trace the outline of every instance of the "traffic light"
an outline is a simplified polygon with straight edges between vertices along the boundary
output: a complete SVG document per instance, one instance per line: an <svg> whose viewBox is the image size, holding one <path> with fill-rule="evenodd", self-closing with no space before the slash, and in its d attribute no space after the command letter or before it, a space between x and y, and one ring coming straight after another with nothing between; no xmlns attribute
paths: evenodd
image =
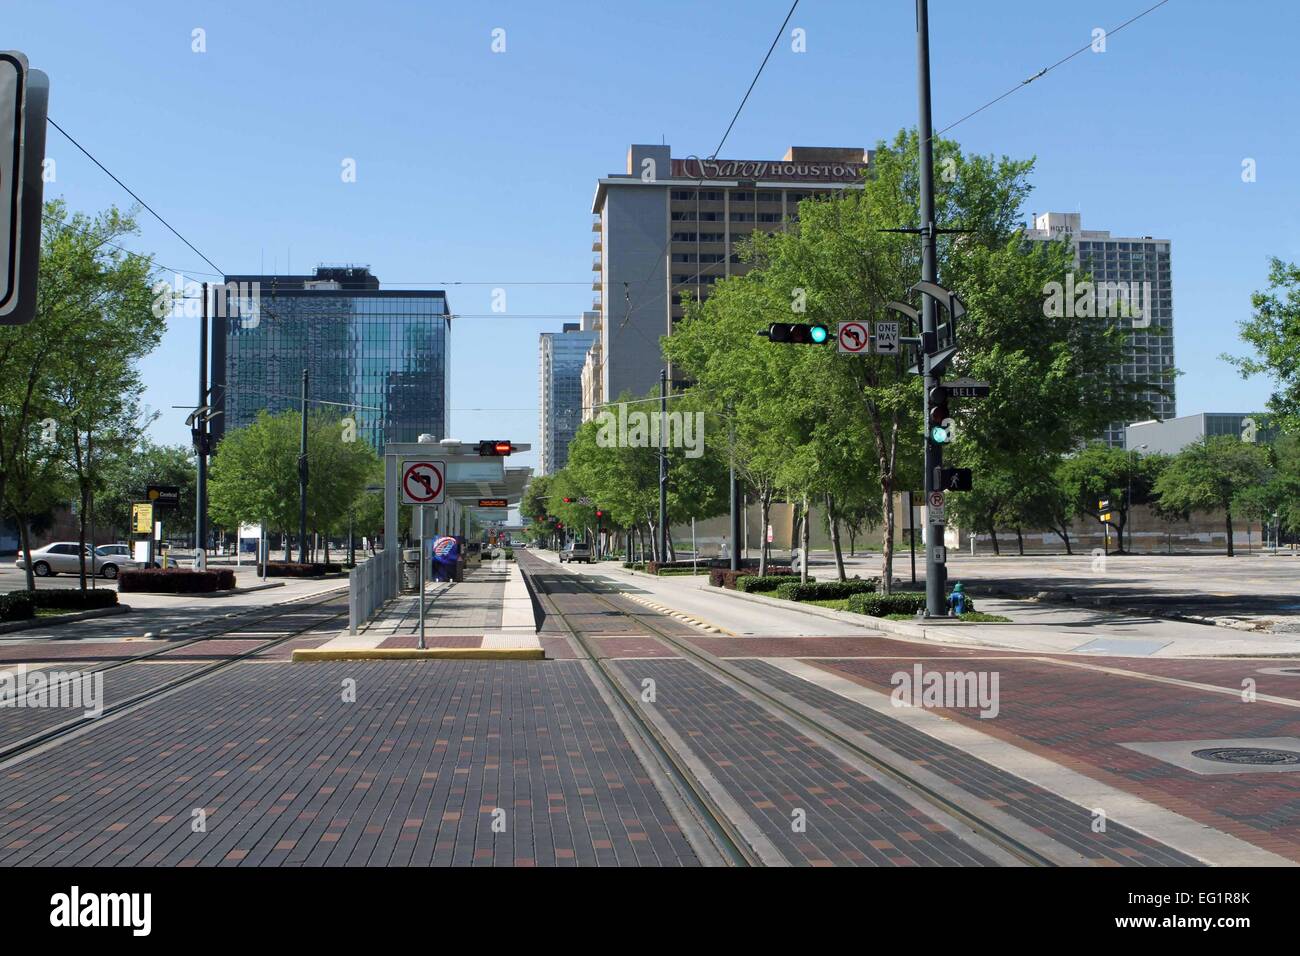
<svg viewBox="0 0 1300 956"><path fill-rule="evenodd" d="M576 499L569 497L563 497L562 500L565 503L573 503Z"/></svg>
<svg viewBox="0 0 1300 956"><path fill-rule="evenodd" d="M603 511L598 509L595 513L597 519L599 519L604 516L603 515Z"/></svg>
<svg viewBox="0 0 1300 956"><path fill-rule="evenodd" d="M823 324L772 323L765 332L757 333L769 338L771 342L786 344L798 344L819 345L826 344L830 338L829 328Z"/></svg>
<svg viewBox="0 0 1300 956"><path fill-rule="evenodd" d="M929 396L929 439L936 444L944 444L950 441L952 434L952 423L948 403L948 391L942 386L935 386L930 389Z"/></svg>
<svg viewBox="0 0 1300 956"><path fill-rule="evenodd" d="M507 456L513 453L514 447L510 441L506 440L487 440L478 442L478 454L481 456Z"/></svg>

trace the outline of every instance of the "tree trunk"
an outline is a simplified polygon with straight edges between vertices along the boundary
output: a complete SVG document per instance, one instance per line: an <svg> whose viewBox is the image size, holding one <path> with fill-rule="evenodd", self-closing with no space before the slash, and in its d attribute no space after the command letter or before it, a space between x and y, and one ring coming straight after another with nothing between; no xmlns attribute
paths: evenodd
<svg viewBox="0 0 1300 956"><path fill-rule="evenodd" d="M771 492L767 490L760 495L760 553L758 575L766 576L770 546L767 539L767 529L770 516Z"/></svg>
<svg viewBox="0 0 1300 956"><path fill-rule="evenodd" d="M1232 515L1230 507L1225 507L1225 523L1227 539L1227 556L1232 558L1235 554L1233 536L1234 533Z"/></svg>
<svg viewBox="0 0 1300 956"><path fill-rule="evenodd" d="M80 495L80 504L78 516L79 534L79 548L80 552L79 565L79 586L82 591L87 590L86 544L87 528L88 488L83 486ZM90 573L94 575L94 563L92 557Z"/></svg>
<svg viewBox="0 0 1300 956"><path fill-rule="evenodd" d="M827 493L826 498L826 503L830 537L837 569L838 580L842 581L846 580L846 574L844 566L840 537L839 518L835 511L833 495Z"/></svg>
<svg viewBox="0 0 1300 956"><path fill-rule="evenodd" d="M808 496L805 494L802 500L801 551L801 570L800 577L801 583L807 583L808 569L810 538L810 504Z"/></svg>
<svg viewBox="0 0 1300 956"><path fill-rule="evenodd" d="M286 530L284 533L284 561L287 562L291 561L291 546L289 534Z"/></svg>
<svg viewBox="0 0 1300 956"><path fill-rule="evenodd" d="M22 550L24 555L26 584L28 590L35 590L35 579L32 564L30 541L30 532L29 523L26 515L15 515L19 530Z"/></svg>
<svg viewBox="0 0 1300 956"><path fill-rule="evenodd" d="M990 522L989 530L995 556L1000 556L1000 547L996 531L996 527Z"/></svg>
<svg viewBox="0 0 1300 956"><path fill-rule="evenodd" d="M882 505L884 522L882 544L882 557L880 593L887 594L892 593L892 565L894 553L894 530L895 518L892 499L892 479L882 477Z"/></svg>
<svg viewBox="0 0 1300 956"><path fill-rule="evenodd" d="M856 557L856 529L854 525L850 524L848 527L849 540L850 546L850 557Z"/></svg>
<svg viewBox="0 0 1300 956"><path fill-rule="evenodd" d="M1024 557L1024 543L1022 530L1020 526L1016 526L1015 530L1018 546L1018 555Z"/></svg>
<svg viewBox="0 0 1300 956"><path fill-rule="evenodd" d="M1071 543L1069 536L1068 528L1063 526L1060 530L1062 535L1063 541L1068 555L1073 555Z"/></svg>

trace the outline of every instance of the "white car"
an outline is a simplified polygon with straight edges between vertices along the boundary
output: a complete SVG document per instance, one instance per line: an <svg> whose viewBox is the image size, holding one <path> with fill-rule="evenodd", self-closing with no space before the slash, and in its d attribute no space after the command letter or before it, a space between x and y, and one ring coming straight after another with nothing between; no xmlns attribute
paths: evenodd
<svg viewBox="0 0 1300 956"><path fill-rule="evenodd" d="M76 574L80 572L79 546L77 542L54 542L31 552L32 570L37 577L51 576L60 573ZM87 558L86 565L88 571L114 580L120 571L145 567L145 563L136 560L131 556L129 546L122 544L103 545L92 552L88 545L86 549ZM16 568L26 569L26 560L20 556L15 563Z"/></svg>

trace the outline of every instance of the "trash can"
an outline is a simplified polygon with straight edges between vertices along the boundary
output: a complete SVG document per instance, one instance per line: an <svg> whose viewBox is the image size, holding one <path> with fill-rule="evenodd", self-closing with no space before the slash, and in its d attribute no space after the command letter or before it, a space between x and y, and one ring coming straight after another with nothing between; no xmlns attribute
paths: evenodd
<svg viewBox="0 0 1300 956"><path fill-rule="evenodd" d="M415 592L419 590L420 576L420 549L403 549L402 554L402 587L404 591Z"/></svg>

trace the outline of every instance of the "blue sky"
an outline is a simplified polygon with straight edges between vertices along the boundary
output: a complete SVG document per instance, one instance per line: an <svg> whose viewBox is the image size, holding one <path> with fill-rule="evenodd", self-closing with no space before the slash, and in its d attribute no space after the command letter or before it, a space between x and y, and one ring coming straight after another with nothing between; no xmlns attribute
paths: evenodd
<svg viewBox="0 0 1300 956"><path fill-rule="evenodd" d="M4 1L0 47L22 50L51 77L51 115L227 273L306 271L320 262L368 262L383 283L445 287L454 312L451 435L468 440L497 436L537 443L537 335L590 308L590 204L597 177L623 169L628 143L667 141L676 155L711 154L789 6L789 0L504 3L142 0L120 5L96 0ZM1108 40L1106 53L1084 53L948 132L969 151L1038 158L1026 211L1081 211L1085 228L1172 239L1179 414L1259 409L1269 391L1265 380L1241 381L1217 356L1239 350L1235 323L1249 314L1249 293L1264 285L1268 255L1300 260L1300 177L1295 170L1298 6L1288 0L1225 4L1202 0L1173 0ZM913 5L911 0L802 0L723 151L725 158L778 158L791 144L868 146L915 122ZM1094 27L1113 28L1155 0L1101 0L1079 5L1025 0L931 0L934 119L940 129L1086 43ZM158 441L187 441L183 412L169 407L194 401L197 331L192 322L174 318L161 348L144 360L148 405L165 413L150 429ZM131 199L52 129L47 152L57 161L57 179L46 191L87 212ZM146 213L132 247L194 274L211 269ZM494 286L507 288L507 314L492 315L489 297ZM340 180L343 159L357 160L357 182ZM207 53L191 52L193 29L206 30ZM1241 182L1244 158L1257 161L1257 182ZM804 30L807 52L792 52L789 33ZM491 52L495 28L505 30L505 53Z"/></svg>

